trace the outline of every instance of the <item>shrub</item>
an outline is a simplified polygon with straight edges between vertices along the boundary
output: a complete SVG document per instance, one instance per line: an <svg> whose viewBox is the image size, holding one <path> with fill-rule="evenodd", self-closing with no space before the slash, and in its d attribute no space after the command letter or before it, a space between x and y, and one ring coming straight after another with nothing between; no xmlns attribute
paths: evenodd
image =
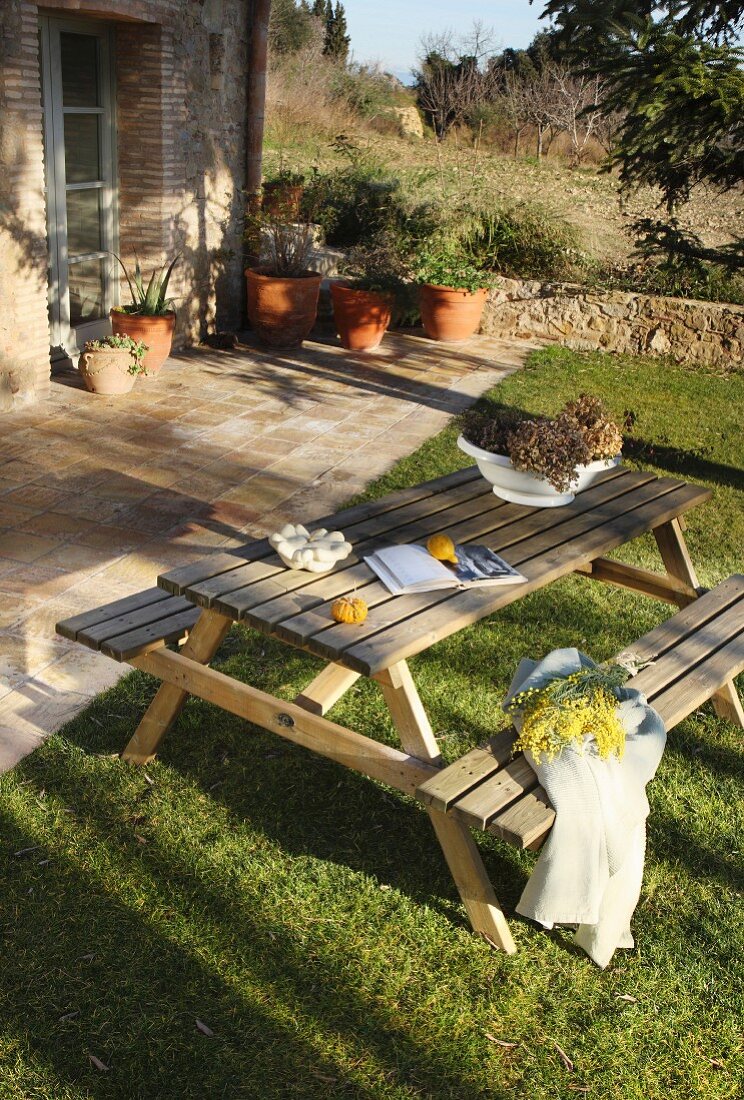
<svg viewBox="0 0 744 1100"><path fill-rule="evenodd" d="M433 225L433 213L428 205L412 203L405 194L398 179L385 173L383 169L342 137L335 143L351 158L352 164L325 174L316 173L306 186L304 203L307 211L313 211L316 219L324 228L328 243L337 247L352 247L369 241L383 233L393 233L403 240L428 235Z"/></svg>
<svg viewBox="0 0 744 1100"><path fill-rule="evenodd" d="M744 276L730 274L723 266L692 258L680 258L671 261L659 263L641 262L634 264L602 268L598 270L592 281L596 284L608 288L648 294L744 305Z"/></svg>
<svg viewBox="0 0 744 1100"><path fill-rule="evenodd" d="M472 212L466 220L462 233L463 244L474 263L482 269L514 277L566 279L576 277L584 263L577 231L566 221L536 206L521 205L507 209L492 209Z"/></svg>

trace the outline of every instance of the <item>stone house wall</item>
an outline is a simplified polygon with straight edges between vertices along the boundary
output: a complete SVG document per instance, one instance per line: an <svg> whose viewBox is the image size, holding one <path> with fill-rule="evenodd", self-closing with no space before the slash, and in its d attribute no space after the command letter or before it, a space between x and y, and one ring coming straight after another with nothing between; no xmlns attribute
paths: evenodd
<svg viewBox="0 0 744 1100"><path fill-rule="evenodd" d="M125 260L133 260L135 248L145 270L177 252L182 254L170 286L178 306L176 345L196 341L209 332L239 324L245 291L242 273L242 184L244 179L247 42L253 0L48 0L42 5L24 0L2 0L0 7L0 302L0 408L37 399L47 391L50 373L47 304L47 246L44 189L41 86L38 29L39 12L111 21L114 28L119 224L119 248ZM123 286L120 300L128 300Z"/></svg>
<svg viewBox="0 0 744 1100"><path fill-rule="evenodd" d="M547 339L577 350L601 349L621 353L663 355L682 363L700 364L729 369L744 364L744 306L690 300L617 291L598 291L575 285L500 278L490 296L483 316L482 331L492 336Z"/></svg>

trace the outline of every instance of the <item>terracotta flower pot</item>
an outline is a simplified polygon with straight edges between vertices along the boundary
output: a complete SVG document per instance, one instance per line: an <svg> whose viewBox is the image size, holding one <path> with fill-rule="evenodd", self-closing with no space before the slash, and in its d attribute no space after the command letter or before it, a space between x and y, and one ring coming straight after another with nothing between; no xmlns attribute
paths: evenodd
<svg viewBox="0 0 744 1100"><path fill-rule="evenodd" d="M478 330L483 310L488 293L487 289L480 289L473 292L423 283L420 290L420 304L423 326L427 336L433 339L446 342L453 342L466 340Z"/></svg>
<svg viewBox="0 0 744 1100"><path fill-rule="evenodd" d="M314 326L317 314L319 293L322 276L313 271L306 271L295 277L278 277L265 273L264 269L246 269L247 291L247 310L250 323L261 341L271 347L288 348L300 346Z"/></svg>
<svg viewBox="0 0 744 1100"><path fill-rule="evenodd" d="M356 289L335 281L330 286L336 330L344 348L356 351L369 351L379 346L391 321L391 299L382 293Z"/></svg>
<svg viewBox="0 0 744 1100"><path fill-rule="evenodd" d="M138 375L129 371L133 361L131 352L126 349L107 348L96 351L84 351L80 358L78 368L88 391L107 396L131 392Z"/></svg>
<svg viewBox="0 0 744 1100"><path fill-rule="evenodd" d="M298 217L304 193L304 184L291 184L281 181L271 181L263 185L262 192L262 209L267 215L294 218Z"/></svg>
<svg viewBox="0 0 744 1100"><path fill-rule="evenodd" d="M142 361L147 372L144 377L156 375L170 354L175 323L175 311L170 311L164 315L156 316L128 313L120 310L112 309L110 315L114 334L130 336L134 341L141 341L147 345L148 349Z"/></svg>

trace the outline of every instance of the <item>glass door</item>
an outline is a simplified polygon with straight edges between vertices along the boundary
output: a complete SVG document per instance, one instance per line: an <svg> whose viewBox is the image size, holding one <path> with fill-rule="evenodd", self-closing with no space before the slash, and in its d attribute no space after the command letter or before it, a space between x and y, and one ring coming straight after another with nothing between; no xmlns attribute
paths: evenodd
<svg viewBox="0 0 744 1100"><path fill-rule="evenodd" d="M53 361L76 358L85 341L110 331L108 311L117 301L117 281L111 252L116 250L116 201L114 149L113 89L110 62L110 30L103 24L43 17L40 22L42 64L49 265L50 341Z"/></svg>

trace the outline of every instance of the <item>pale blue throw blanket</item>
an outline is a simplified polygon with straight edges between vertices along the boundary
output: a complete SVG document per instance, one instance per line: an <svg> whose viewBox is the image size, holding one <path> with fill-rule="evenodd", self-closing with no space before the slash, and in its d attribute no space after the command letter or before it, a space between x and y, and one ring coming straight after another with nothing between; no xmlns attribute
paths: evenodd
<svg viewBox="0 0 744 1100"><path fill-rule="evenodd" d="M603 969L609 962L617 947L634 947L629 923L640 895L645 853L645 821L650 811L644 788L656 772L667 739L664 723L638 690L618 688L619 717L626 731L624 758L599 758L593 738L587 736L583 748L566 747L552 763L539 762L529 752L525 752L556 812L556 820L517 907L517 912L550 928L556 924L578 925L574 941ZM540 687L559 676L563 677L595 662L574 648L555 650L540 662L521 660L504 705L528 687ZM514 725L521 727L518 715Z"/></svg>

